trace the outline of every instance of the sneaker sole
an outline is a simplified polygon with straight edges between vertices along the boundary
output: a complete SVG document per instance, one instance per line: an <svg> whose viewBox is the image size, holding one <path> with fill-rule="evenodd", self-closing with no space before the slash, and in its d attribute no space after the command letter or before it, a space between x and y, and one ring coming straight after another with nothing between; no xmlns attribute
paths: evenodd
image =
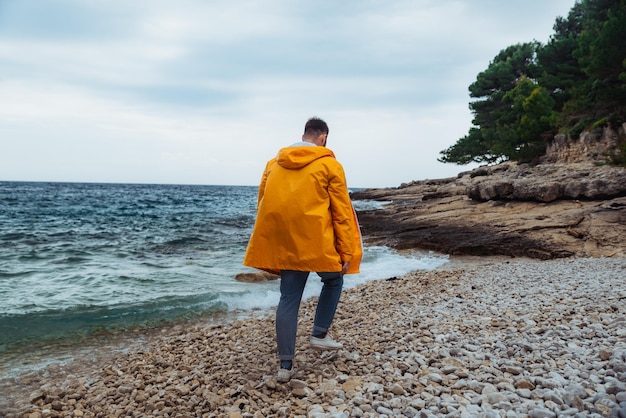
<svg viewBox="0 0 626 418"><path fill-rule="evenodd" d="M327 351L338 350L342 348L343 348L343 346L337 347L319 346L311 344L311 347L314 349L322 351Z"/></svg>

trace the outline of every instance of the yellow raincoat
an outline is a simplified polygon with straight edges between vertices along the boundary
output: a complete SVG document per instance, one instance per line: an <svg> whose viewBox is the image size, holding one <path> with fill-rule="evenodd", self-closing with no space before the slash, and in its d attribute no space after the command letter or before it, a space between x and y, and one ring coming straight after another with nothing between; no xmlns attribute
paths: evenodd
<svg viewBox="0 0 626 418"><path fill-rule="evenodd" d="M267 163L259 189L256 223L245 254L244 265L278 274L280 270L291 270L317 272L337 272L342 270L342 261L349 261L350 265L347 274L358 273L362 255L361 237L357 219L348 192L343 168L330 149L320 146L294 146L281 149L276 157Z"/></svg>

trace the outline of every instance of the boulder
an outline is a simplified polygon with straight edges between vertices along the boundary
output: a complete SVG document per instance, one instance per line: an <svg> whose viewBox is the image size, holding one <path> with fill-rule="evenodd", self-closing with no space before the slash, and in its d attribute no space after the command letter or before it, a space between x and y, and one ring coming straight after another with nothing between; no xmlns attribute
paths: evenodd
<svg viewBox="0 0 626 418"><path fill-rule="evenodd" d="M563 163L533 166L509 164L507 171L500 171L495 174L472 178L472 182L466 187L466 193L470 198L483 201L500 199L513 200L525 200L543 202L550 202L562 199L573 199L602 200L626 195L626 168L606 165L597 166L592 162L567 164Z"/></svg>
<svg viewBox="0 0 626 418"><path fill-rule="evenodd" d="M279 276L263 271L256 271L252 272L248 272L238 273L234 278L239 281L253 283L260 282L264 282L274 280L279 278Z"/></svg>

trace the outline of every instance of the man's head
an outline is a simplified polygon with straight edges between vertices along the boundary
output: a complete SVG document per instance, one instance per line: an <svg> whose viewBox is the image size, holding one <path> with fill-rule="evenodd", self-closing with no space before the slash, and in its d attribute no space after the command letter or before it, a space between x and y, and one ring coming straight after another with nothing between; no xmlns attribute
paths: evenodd
<svg viewBox="0 0 626 418"><path fill-rule="evenodd" d="M314 143L319 146L325 146L327 139L329 131L328 125L322 119L315 117L308 119L305 125L304 133L302 137L303 141Z"/></svg>

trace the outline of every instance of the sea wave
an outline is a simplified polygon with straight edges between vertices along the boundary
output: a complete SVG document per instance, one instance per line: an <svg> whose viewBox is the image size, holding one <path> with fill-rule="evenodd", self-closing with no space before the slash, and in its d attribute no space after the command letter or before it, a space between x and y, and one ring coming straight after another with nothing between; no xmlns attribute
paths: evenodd
<svg viewBox="0 0 626 418"><path fill-rule="evenodd" d="M352 202L354 207L356 211L369 210L375 210L382 209L386 205L393 202L389 201L365 200L356 200Z"/></svg>
<svg viewBox="0 0 626 418"><path fill-rule="evenodd" d="M98 305L80 305L67 309L50 309L46 311L29 314L22 314L0 315L0 351L4 348L25 343L32 339L45 340L61 338L71 338L79 334L86 335L101 331L113 332L130 328L143 328L152 326L166 321L171 322L213 312L225 312L229 309L220 299L217 293L202 293L193 295L170 297L164 297L140 303L102 306Z"/></svg>
<svg viewBox="0 0 626 418"><path fill-rule="evenodd" d="M247 270L242 264L246 246L254 221L257 193L257 187L152 185L21 183L0 182L0 345L16 347L39 338L70 338L75 335L133 327L150 326L161 321L173 321L195 315L210 315L214 312L244 312L275 307L279 297L279 282L245 283L236 281L234 276ZM365 247L361 274L345 276L345 287L349 288L369 280L385 279L415 270L435 268L448 260L444 257L430 253L399 253L386 247ZM322 282L312 273L305 289L304 299L318 295ZM386 202L359 201L354 204L361 209L381 207Z"/></svg>

